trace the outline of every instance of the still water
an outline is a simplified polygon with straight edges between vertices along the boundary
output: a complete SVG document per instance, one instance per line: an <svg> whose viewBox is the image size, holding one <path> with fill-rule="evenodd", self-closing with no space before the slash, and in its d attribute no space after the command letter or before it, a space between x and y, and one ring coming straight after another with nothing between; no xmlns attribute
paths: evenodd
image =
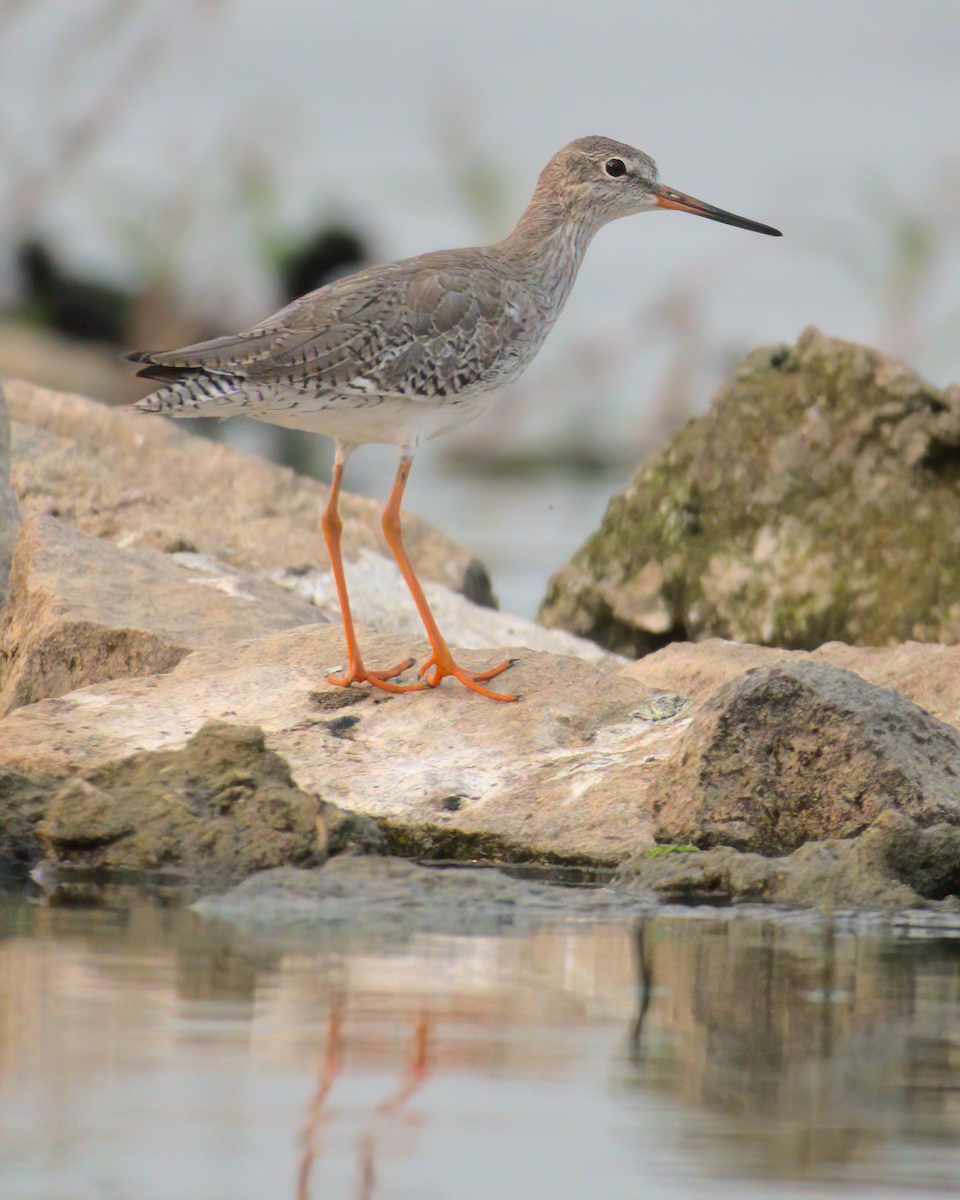
<svg viewBox="0 0 960 1200"><path fill-rule="evenodd" d="M572 1198L918 1196L960 1191L960 940L957 928L894 928L680 910L609 924L553 924L512 936L358 933L342 928L280 941L242 933L177 906L137 899L98 907L57 907L19 900L0 903L0 1195L7 1200L320 1198Z"/></svg>

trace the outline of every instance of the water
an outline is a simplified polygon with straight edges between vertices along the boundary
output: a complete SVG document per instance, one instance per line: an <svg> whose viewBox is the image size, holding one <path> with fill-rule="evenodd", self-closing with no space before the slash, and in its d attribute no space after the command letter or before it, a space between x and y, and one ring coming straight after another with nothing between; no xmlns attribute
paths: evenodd
<svg viewBox="0 0 960 1200"><path fill-rule="evenodd" d="M46 907L13 900L0 907L0 1195L11 1200L112 1198L419 1197L682 1197L907 1196L952 1193L960 1187L960 944L951 928L920 938L863 927L676 910L639 923L551 925L522 936L391 935L340 928L297 941L255 939L180 908L137 899L100 908Z"/></svg>

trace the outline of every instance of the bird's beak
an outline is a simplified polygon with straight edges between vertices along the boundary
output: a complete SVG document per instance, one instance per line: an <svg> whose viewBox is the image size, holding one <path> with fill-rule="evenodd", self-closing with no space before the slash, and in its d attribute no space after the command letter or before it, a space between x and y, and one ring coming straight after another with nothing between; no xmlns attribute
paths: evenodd
<svg viewBox="0 0 960 1200"><path fill-rule="evenodd" d="M659 184L654 190L657 206L687 212L741 228L773 236L782 236L780 231L769 226L743 218L685 194Z"/></svg>

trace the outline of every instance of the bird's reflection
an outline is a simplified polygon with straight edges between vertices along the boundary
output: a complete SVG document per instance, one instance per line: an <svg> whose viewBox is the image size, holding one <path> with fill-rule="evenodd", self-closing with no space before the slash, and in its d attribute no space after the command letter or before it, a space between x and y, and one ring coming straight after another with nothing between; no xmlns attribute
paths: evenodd
<svg viewBox="0 0 960 1200"><path fill-rule="evenodd" d="M371 1111L357 1140L358 1184L357 1200L372 1200L376 1182L376 1155L383 1119L412 1119L404 1110L409 1100L424 1084L430 1074L430 1037L433 1018L423 1009L415 1027L408 1064L398 1087ZM301 1138L301 1152L297 1181L296 1200L310 1200L310 1179L315 1162L323 1151L322 1128L335 1116L328 1104L329 1096L344 1064L344 998L338 995L331 1003L327 1036L317 1076L317 1085L312 1096Z"/></svg>

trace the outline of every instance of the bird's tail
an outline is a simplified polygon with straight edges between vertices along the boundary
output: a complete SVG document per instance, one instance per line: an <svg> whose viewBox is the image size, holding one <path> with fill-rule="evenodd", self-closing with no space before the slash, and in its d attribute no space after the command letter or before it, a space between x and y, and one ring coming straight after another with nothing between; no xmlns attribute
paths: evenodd
<svg viewBox="0 0 960 1200"><path fill-rule="evenodd" d="M164 382L162 386L132 406L140 412L162 413L175 417L185 418L221 415L214 410L221 406L233 407L246 382L238 376L222 372L214 372L189 364L173 364L157 361L162 355L151 352L132 352L123 357L143 365L136 375Z"/></svg>

